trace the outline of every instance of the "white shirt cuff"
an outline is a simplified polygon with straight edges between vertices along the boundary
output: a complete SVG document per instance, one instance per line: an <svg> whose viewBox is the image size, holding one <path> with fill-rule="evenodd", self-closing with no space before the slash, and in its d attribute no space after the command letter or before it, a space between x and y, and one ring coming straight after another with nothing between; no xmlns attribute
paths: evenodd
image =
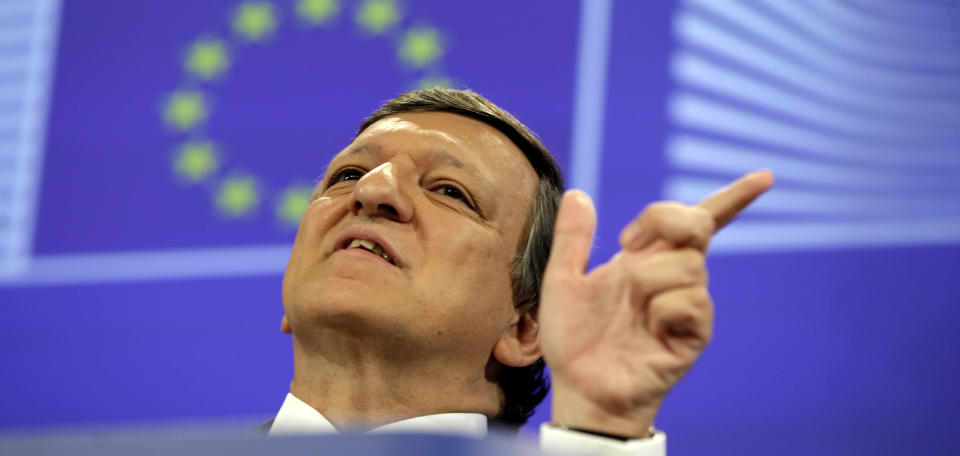
<svg viewBox="0 0 960 456"><path fill-rule="evenodd" d="M658 430L653 437L646 439L638 439L623 441L565 429L553 426L548 423L542 423L540 430L540 446L543 451L554 453L571 453L586 456L666 456L666 435Z"/></svg>

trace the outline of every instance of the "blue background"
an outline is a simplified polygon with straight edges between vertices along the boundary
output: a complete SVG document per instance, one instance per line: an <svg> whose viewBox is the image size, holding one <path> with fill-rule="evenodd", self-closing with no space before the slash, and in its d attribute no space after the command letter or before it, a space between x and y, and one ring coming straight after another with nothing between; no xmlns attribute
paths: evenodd
<svg viewBox="0 0 960 456"><path fill-rule="evenodd" d="M33 249L34 256L290 244L295 230L277 221L269 203L286 184L314 182L365 115L430 71L451 78L454 86L475 89L515 114L539 134L565 167L571 162L581 4L574 2L407 1L400 27L427 22L442 32L447 53L427 71L407 67L396 58L397 35L371 36L357 31L350 2L332 25L313 30L295 22L288 2L276 1L280 24L270 41L233 47L231 67L218 82L201 84L214 106L204 132L223 151L223 174L251 173L264 188L263 205L247 217L230 220L214 208L212 184L187 185L170 171L173 154L182 137L163 125L160 108L167 94L189 82L181 65L185 49L200 36L230 36L229 14L238 2L169 0L164 2L65 2L62 12ZM957 448L953 428L960 420L957 349L960 345L960 246L942 240L902 242L724 251L710 258L711 287L717 310L715 340L692 371L667 398L657 424L669 434L670 454L940 453ZM281 270L269 275L38 285L8 283L0 289L0 426L7 431L129 422L146 423L199 418L251 417L251 427L276 413L293 372L289 337L279 332ZM670 97L686 88L671 73L671 57L685 45L675 39L674 21L681 11L697 9L685 3L621 1L615 2L611 21L598 187L600 219L593 264L615 253L617 233L646 203L664 198L667 180L683 172L664 155L669 138L684 128L669 113ZM533 427L550 416L546 402L533 421ZM955 187L937 195L948 201L960 200ZM957 51L956 27L943 46ZM946 120L942 131L955 134L959 125ZM781 216L757 213L755 219L782 220ZM957 176L957 168L940 168L940 175ZM856 11L863 2L836 2ZM943 70L939 73L960 81L959 72ZM957 140L943 146L956 153Z"/></svg>

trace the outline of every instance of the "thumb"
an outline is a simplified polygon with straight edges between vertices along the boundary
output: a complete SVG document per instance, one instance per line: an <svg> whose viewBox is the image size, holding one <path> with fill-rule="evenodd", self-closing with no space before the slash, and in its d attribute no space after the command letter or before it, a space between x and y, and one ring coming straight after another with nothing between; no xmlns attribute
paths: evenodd
<svg viewBox="0 0 960 456"><path fill-rule="evenodd" d="M545 274L548 276L552 274L576 275L584 273L589 259L593 236L596 225L596 214L594 206L589 196L580 190L572 190L565 193L561 201L555 227L551 251Z"/></svg>

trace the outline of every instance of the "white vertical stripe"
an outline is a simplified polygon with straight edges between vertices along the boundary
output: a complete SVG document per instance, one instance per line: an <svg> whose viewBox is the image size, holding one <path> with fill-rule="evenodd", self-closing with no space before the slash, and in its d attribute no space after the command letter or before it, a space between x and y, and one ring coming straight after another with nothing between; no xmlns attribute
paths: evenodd
<svg viewBox="0 0 960 456"><path fill-rule="evenodd" d="M603 143L603 129L606 94L607 71L613 0L582 0L577 63L573 130L571 142L571 162L568 177L572 187L578 188L589 194L596 202L599 198L600 190L598 186Z"/></svg>
<svg viewBox="0 0 960 456"><path fill-rule="evenodd" d="M18 70L26 74L22 84L24 102L14 115L18 120L13 127L17 132L18 141L14 146L10 164L12 172L9 179L12 194L4 215L8 221L8 226L0 241L4 251L0 257L0 273L11 275L25 270L28 266L32 249L33 231L35 222L43 155L52 72L46 70L53 65L56 52L56 38L59 26L60 0L38 0L32 3L30 31L26 56Z"/></svg>

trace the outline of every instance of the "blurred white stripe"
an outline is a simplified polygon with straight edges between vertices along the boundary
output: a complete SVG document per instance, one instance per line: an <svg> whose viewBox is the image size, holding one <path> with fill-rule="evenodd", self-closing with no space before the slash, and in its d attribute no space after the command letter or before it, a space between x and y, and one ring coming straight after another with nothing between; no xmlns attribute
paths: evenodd
<svg viewBox="0 0 960 456"><path fill-rule="evenodd" d="M922 46L931 43L946 43L957 37L951 30L947 29L915 26L902 21L886 20L861 13L851 9L836 0L804 0L810 10L815 11L819 17L812 20L824 23L836 23L836 30L845 30L852 31L851 35L860 35L861 39L868 40L872 37L882 38L891 43L898 42L900 46L909 47L918 44ZM952 7L945 5L940 7L942 15L949 15L956 12L956 4ZM765 0L769 3L790 3L774 0ZM924 2L915 0L908 3L915 4L920 4Z"/></svg>
<svg viewBox="0 0 960 456"><path fill-rule="evenodd" d="M903 96L883 97L855 85L839 83L824 77L817 71L760 47L745 39L736 36L694 15L682 13L674 21L675 33L684 43L701 48L733 61L742 66L755 69L773 77L827 98L875 115L886 115L896 119L919 119L912 122L935 125L953 124L954 119L960 118L960 100L920 100Z"/></svg>
<svg viewBox="0 0 960 456"><path fill-rule="evenodd" d="M0 164L4 167L3 187L10 192L2 213L5 222L4 231L0 237L0 275L12 276L28 270L31 255L39 182L42 168L47 118L52 81L52 72L56 51L56 39L59 27L60 0L36 0L29 3L30 8L25 17L29 20L24 26L29 32L23 58L0 60L0 73L9 70L4 81L9 86L0 93L8 94L15 88L21 90L21 103L10 103L7 112L0 113L0 129L4 142L10 141L11 148L3 147L4 159ZM10 79L11 74L23 77Z"/></svg>
<svg viewBox="0 0 960 456"><path fill-rule="evenodd" d="M955 17L944 13L943 4L939 5L917 1L905 2L901 0L847 0L847 2L874 15L897 19L918 26L940 28L955 28Z"/></svg>
<svg viewBox="0 0 960 456"><path fill-rule="evenodd" d="M953 198L950 194L929 194L922 197L908 194L885 194L877 195L866 192L854 192L822 190L797 190L783 184L775 187L751 205L749 211L754 214L811 215L823 218L839 216L871 217L877 219L906 221L905 216L927 216L931 214L956 214L960 220L960 199ZM675 176L667 179L664 185L664 195L667 199L690 203L694 203L728 184L727 180L681 176ZM954 228L960 230L960 224Z"/></svg>
<svg viewBox="0 0 960 456"><path fill-rule="evenodd" d="M673 167L691 171L702 171L724 174L732 178L753 170L767 168L775 171L778 182L790 182L808 185L884 190L924 191L935 190L953 192L960 191L960 181L954 175L931 175L927 173L913 173L900 170L889 170L881 171L861 166L825 163L814 159L804 159L785 156L773 150L759 149L706 139L687 134L677 134L668 140L666 148L667 160Z"/></svg>
<svg viewBox="0 0 960 456"><path fill-rule="evenodd" d="M899 23L896 16L882 17L830 0L783 2L772 0L714 2L687 0L675 18L674 32L681 43L671 62L676 89L669 99L668 111L677 130L665 145L665 159L676 172L665 179L663 196L693 204L740 174L758 168L771 168L779 177L777 185L748 208L747 216L720 233L714 243L715 251L734 252L913 244L960 243L960 72L958 45L960 24L935 29L915 23ZM940 12L957 14L960 5L943 5Z"/></svg>
<svg viewBox="0 0 960 456"><path fill-rule="evenodd" d="M677 125L699 128L778 146L827 159L837 159L889 166L902 166L908 168L947 168L960 170L960 156L955 149L939 151L926 150L921 153L901 147L895 147L882 144L868 144L827 134L763 116L688 93L679 93L670 98L668 108L672 118Z"/></svg>
<svg viewBox="0 0 960 456"><path fill-rule="evenodd" d="M687 1L741 27L752 34L760 35L764 41L785 49L811 64L818 65L822 71L841 75L849 80L872 83L879 90L916 90L931 91L956 90L960 85L956 79L948 76L915 72L908 74L903 71L904 66L919 68L933 68L949 70L960 70L960 58L955 52L927 53L913 49L901 49L874 45L850 46L854 41L833 38L821 41L810 39L758 12L756 8L747 3L734 1L720 2L705 0L689 0ZM874 62L897 65L896 69L885 66L866 64L836 51L836 46L848 46L847 53ZM795 14L806 14L794 5Z"/></svg>
<svg viewBox="0 0 960 456"><path fill-rule="evenodd" d="M34 256L27 269L14 273L0 274L0 287L11 286L59 285L64 284L116 282L194 278L236 277L283 274L291 249L291 245L254 246L230 247L101 253Z"/></svg>
<svg viewBox="0 0 960 456"><path fill-rule="evenodd" d="M950 40L949 31L944 29L927 31L922 27L908 27L892 28L878 25L875 21L871 24L869 19L854 20L855 24L850 24L848 19L846 25L833 24L838 18L834 16L825 16L823 10L818 8L816 2L806 1L754 0L770 10L775 11L784 19L794 23L814 35L839 46L866 48L881 46L910 50L915 49L921 54L939 55L937 48L943 49L943 52L949 52L949 47L944 45ZM813 10L817 14L810 14Z"/></svg>
<svg viewBox="0 0 960 456"><path fill-rule="evenodd" d="M793 250L828 249L886 246L902 246L957 243L960 239L960 217L880 222L766 222L746 220L736 221L715 236L710 248L712 252L728 253L763 252Z"/></svg>
<svg viewBox="0 0 960 456"><path fill-rule="evenodd" d="M920 127L886 119L849 113L827 105L819 100L782 89L753 77L748 76L688 52L678 52L673 57L671 67L675 78L689 85L709 90L750 103L754 105L831 129L857 135L865 135L889 141L898 141L906 139L949 141L960 142L960 131L946 130L942 128Z"/></svg>

